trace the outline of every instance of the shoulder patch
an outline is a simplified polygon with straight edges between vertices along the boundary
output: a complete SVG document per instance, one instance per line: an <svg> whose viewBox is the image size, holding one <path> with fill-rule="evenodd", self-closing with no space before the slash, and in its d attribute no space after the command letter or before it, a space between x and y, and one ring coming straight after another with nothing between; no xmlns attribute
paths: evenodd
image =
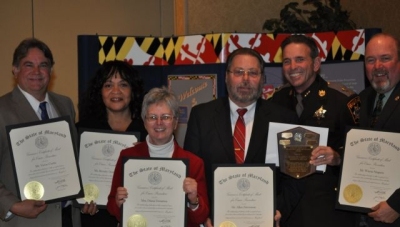
<svg viewBox="0 0 400 227"><path fill-rule="evenodd" d="M272 97L275 92L275 88L272 86L274 85L270 85L266 84L268 85L264 85L262 89L262 98L266 100Z"/></svg>
<svg viewBox="0 0 400 227"><path fill-rule="evenodd" d="M360 108L361 104L360 103L360 97L358 96L356 96L347 103L347 106L355 124L357 124L359 123L360 113Z"/></svg>
<svg viewBox="0 0 400 227"><path fill-rule="evenodd" d="M338 91L343 94L349 97L350 96L354 95L356 93L353 90L348 88L344 85L340 83L336 82L327 82L329 88L331 88Z"/></svg>

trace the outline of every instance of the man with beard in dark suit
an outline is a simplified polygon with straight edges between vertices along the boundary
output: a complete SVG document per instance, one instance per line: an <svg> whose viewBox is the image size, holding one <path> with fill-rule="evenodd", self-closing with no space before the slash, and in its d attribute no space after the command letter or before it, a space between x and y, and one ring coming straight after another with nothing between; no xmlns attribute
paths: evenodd
<svg viewBox="0 0 400 227"><path fill-rule="evenodd" d="M212 101L194 106L190 114L184 145L185 149L194 153L204 160L207 182L209 198L213 198L213 173L212 164L220 164L265 163L268 130L269 122L296 123L296 118L294 114L280 106L261 98L262 88L264 82L263 67L264 61L259 53L249 48L241 48L232 52L227 59L227 68L225 77L228 93L228 97L222 97ZM243 116L245 132L244 135L245 140L243 148L237 148L234 144L234 137L235 125L239 117L238 110L246 109ZM291 191L285 194L285 201L295 202L298 201L300 191ZM278 209L286 209L279 205L285 203L281 199L278 203ZM210 218L205 226L212 226ZM242 150L241 156L234 150ZM291 190L290 186L286 186L284 190ZM287 210L281 210L282 216Z"/></svg>
<svg viewBox="0 0 400 227"><path fill-rule="evenodd" d="M388 34L381 33L373 36L367 44L365 54L365 63L366 75L371 85L360 93L361 104L360 115L360 127L391 132L400 132L400 119L399 121L400 112L400 48L398 39ZM376 227L395 226L400 226L400 221L399 217L400 211L400 189L397 189L386 201L382 201L372 208L372 212L368 213L368 216L362 214L362 220L360 226ZM373 110L380 106L379 113Z"/></svg>

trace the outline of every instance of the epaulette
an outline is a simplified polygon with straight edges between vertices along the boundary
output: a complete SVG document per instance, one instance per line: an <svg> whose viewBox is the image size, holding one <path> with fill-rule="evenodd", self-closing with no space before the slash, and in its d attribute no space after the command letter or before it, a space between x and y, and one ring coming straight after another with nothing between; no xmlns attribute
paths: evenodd
<svg viewBox="0 0 400 227"><path fill-rule="evenodd" d="M336 82L327 82L329 88L331 88L338 91L343 94L347 96L348 97L354 95L355 93L354 91L348 88L344 85L340 83Z"/></svg>

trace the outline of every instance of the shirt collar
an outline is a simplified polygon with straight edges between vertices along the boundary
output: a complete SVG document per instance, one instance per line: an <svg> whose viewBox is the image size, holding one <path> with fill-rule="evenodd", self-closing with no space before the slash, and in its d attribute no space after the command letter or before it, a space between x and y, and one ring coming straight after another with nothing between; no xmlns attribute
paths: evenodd
<svg viewBox="0 0 400 227"><path fill-rule="evenodd" d="M30 104L31 106L35 111L39 109L39 104L42 103L39 101L30 94L22 89L21 89L19 85L17 85L18 88ZM46 92L45 98L42 102L44 101L48 102L49 103L48 93Z"/></svg>

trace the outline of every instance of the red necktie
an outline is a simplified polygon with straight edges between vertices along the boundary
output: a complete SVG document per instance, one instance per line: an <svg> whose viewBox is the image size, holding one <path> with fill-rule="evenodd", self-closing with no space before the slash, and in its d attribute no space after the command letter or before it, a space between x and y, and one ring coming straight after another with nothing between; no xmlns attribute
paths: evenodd
<svg viewBox="0 0 400 227"><path fill-rule="evenodd" d="M241 164L244 162L244 155L245 145L246 131L243 117L244 115L247 111L247 109L238 109L237 111L239 115L239 116L236 123L233 136L233 141L235 153L236 163Z"/></svg>

